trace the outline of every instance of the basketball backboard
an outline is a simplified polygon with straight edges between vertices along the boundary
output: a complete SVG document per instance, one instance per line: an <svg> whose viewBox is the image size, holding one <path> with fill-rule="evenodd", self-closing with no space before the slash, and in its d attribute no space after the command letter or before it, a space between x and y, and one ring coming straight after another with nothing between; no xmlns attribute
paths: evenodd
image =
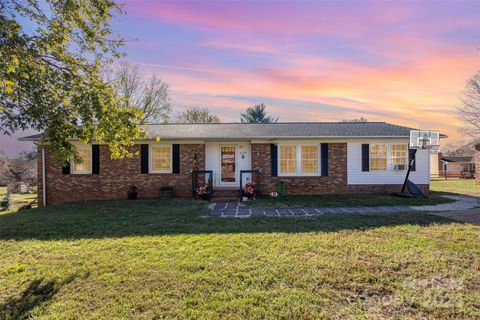
<svg viewBox="0 0 480 320"><path fill-rule="evenodd" d="M412 149L434 149L432 150L438 149L440 141L440 134L438 131L424 130L410 130L410 136L409 147Z"/></svg>

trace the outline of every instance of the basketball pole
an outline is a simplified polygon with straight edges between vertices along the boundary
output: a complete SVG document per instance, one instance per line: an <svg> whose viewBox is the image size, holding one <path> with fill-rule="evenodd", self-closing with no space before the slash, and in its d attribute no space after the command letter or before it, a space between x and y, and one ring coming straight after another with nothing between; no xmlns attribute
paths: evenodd
<svg viewBox="0 0 480 320"><path fill-rule="evenodd" d="M417 151L416 147L414 150L413 148L413 154L412 158L409 162L409 166L407 172L402 188L401 193L405 193L405 188L406 190L407 183L411 169L415 161L416 157L415 156Z"/></svg>

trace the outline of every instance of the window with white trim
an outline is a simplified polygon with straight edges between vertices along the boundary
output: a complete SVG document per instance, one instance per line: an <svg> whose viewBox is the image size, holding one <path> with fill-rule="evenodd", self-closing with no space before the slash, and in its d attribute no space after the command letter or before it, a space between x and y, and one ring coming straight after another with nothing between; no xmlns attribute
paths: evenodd
<svg viewBox="0 0 480 320"><path fill-rule="evenodd" d="M298 176L319 175L320 171L319 164L319 144L310 145L306 144L306 145L299 144L297 145L279 145L278 159L279 163L278 172L280 176Z"/></svg>
<svg viewBox="0 0 480 320"><path fill-rule="evenodd" d="M151 158L151 172L156 173L172 173L172 149L171 145L152 145L150 150Z"/></svg>
<svg viewBox="0 0 480 320"><path fill-rule="evenodd" d="M393 144L395 145L390 145L390 164L394 165L399 164L404 164L406 165L408 161L408 149L406 144Z"/></svg>
<svg viewBox="0 0 480 320"><path fill-rule="evenodd" d="M76 150L81 160L77 161L73 160L71 163L71 173L76 174L91 174L92 172L92 146L89 144L81 144L77 145L76 146Z"/></svg>
<svg viewBox="0 0 480 320"><path fill-rule="evenodd" d="M387 145L385 144L370 144L369 150L370 156L370 170L373 171L383 171L387 170Z"/></svg>
<svg viewBox="0 0 480 320"><path fill-rule="evenodd" d="M297 146L295 145L283 145L285 146L280 146L280 174L296 174L297 172Z"/></svg>
<svg viewBox="0 0 480 320"><path fill-rule="evenodd" d="M301 172L304 174L318 174L318 146L316 145L312 145L310 146L301 146L301 161L302 167Z"/></svg>

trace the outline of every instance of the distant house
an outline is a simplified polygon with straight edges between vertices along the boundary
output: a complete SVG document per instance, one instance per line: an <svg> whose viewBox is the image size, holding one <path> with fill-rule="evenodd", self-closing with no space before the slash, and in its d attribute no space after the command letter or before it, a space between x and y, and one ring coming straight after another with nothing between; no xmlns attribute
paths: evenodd
<svg viewBox="0 0 480 320"><path fill-rule="evenodd" d="M237 196L246 183L254 182L263 195L284 189L289 194L364 193L383 193L399 191L406 175L409 159L417 158L409 178L424 191L428 193L430 180L429 150L420 150L416 153L409 151L409 137L411 128L380 122L316 122L311 123L272 123L268 124L238 123L196 124L162 124L145 126L150 138L136 143L130 150L139 156L117 160L112 160L107 146L96 143L84 144L72 139L84 161L79 164L73 161L62 166L44 146L49 141L42 141L42 135L26 137L20 140L35 141L38 146L39 206L70 201L101 199L126 199L128 186L137 186L139 198L155 198L159 196L159 188L163 186L174 186L176 197L193 197L198 183L208 183L214 197Z"/></svg>
<svg viewBox="0 0 480 320"><path fill-rule="evenodd" d="M475 174L475 156L443 156L441 152L431 154L430 160L431 176L436 177L469 178L474 178Z"/></svg>

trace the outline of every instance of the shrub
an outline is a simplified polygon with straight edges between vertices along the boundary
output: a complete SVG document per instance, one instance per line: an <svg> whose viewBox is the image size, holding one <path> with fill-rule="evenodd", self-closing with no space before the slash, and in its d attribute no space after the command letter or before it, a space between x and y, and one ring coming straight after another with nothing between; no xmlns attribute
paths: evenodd
<svg viewBox="0 0 480 320"><path fill-rule="evenodd" d="M7 187L7 191L4 197L0 202L0 209L3 210L7 210L9 209L11 205L11 201L10 192L8 188Z"/></svg>

